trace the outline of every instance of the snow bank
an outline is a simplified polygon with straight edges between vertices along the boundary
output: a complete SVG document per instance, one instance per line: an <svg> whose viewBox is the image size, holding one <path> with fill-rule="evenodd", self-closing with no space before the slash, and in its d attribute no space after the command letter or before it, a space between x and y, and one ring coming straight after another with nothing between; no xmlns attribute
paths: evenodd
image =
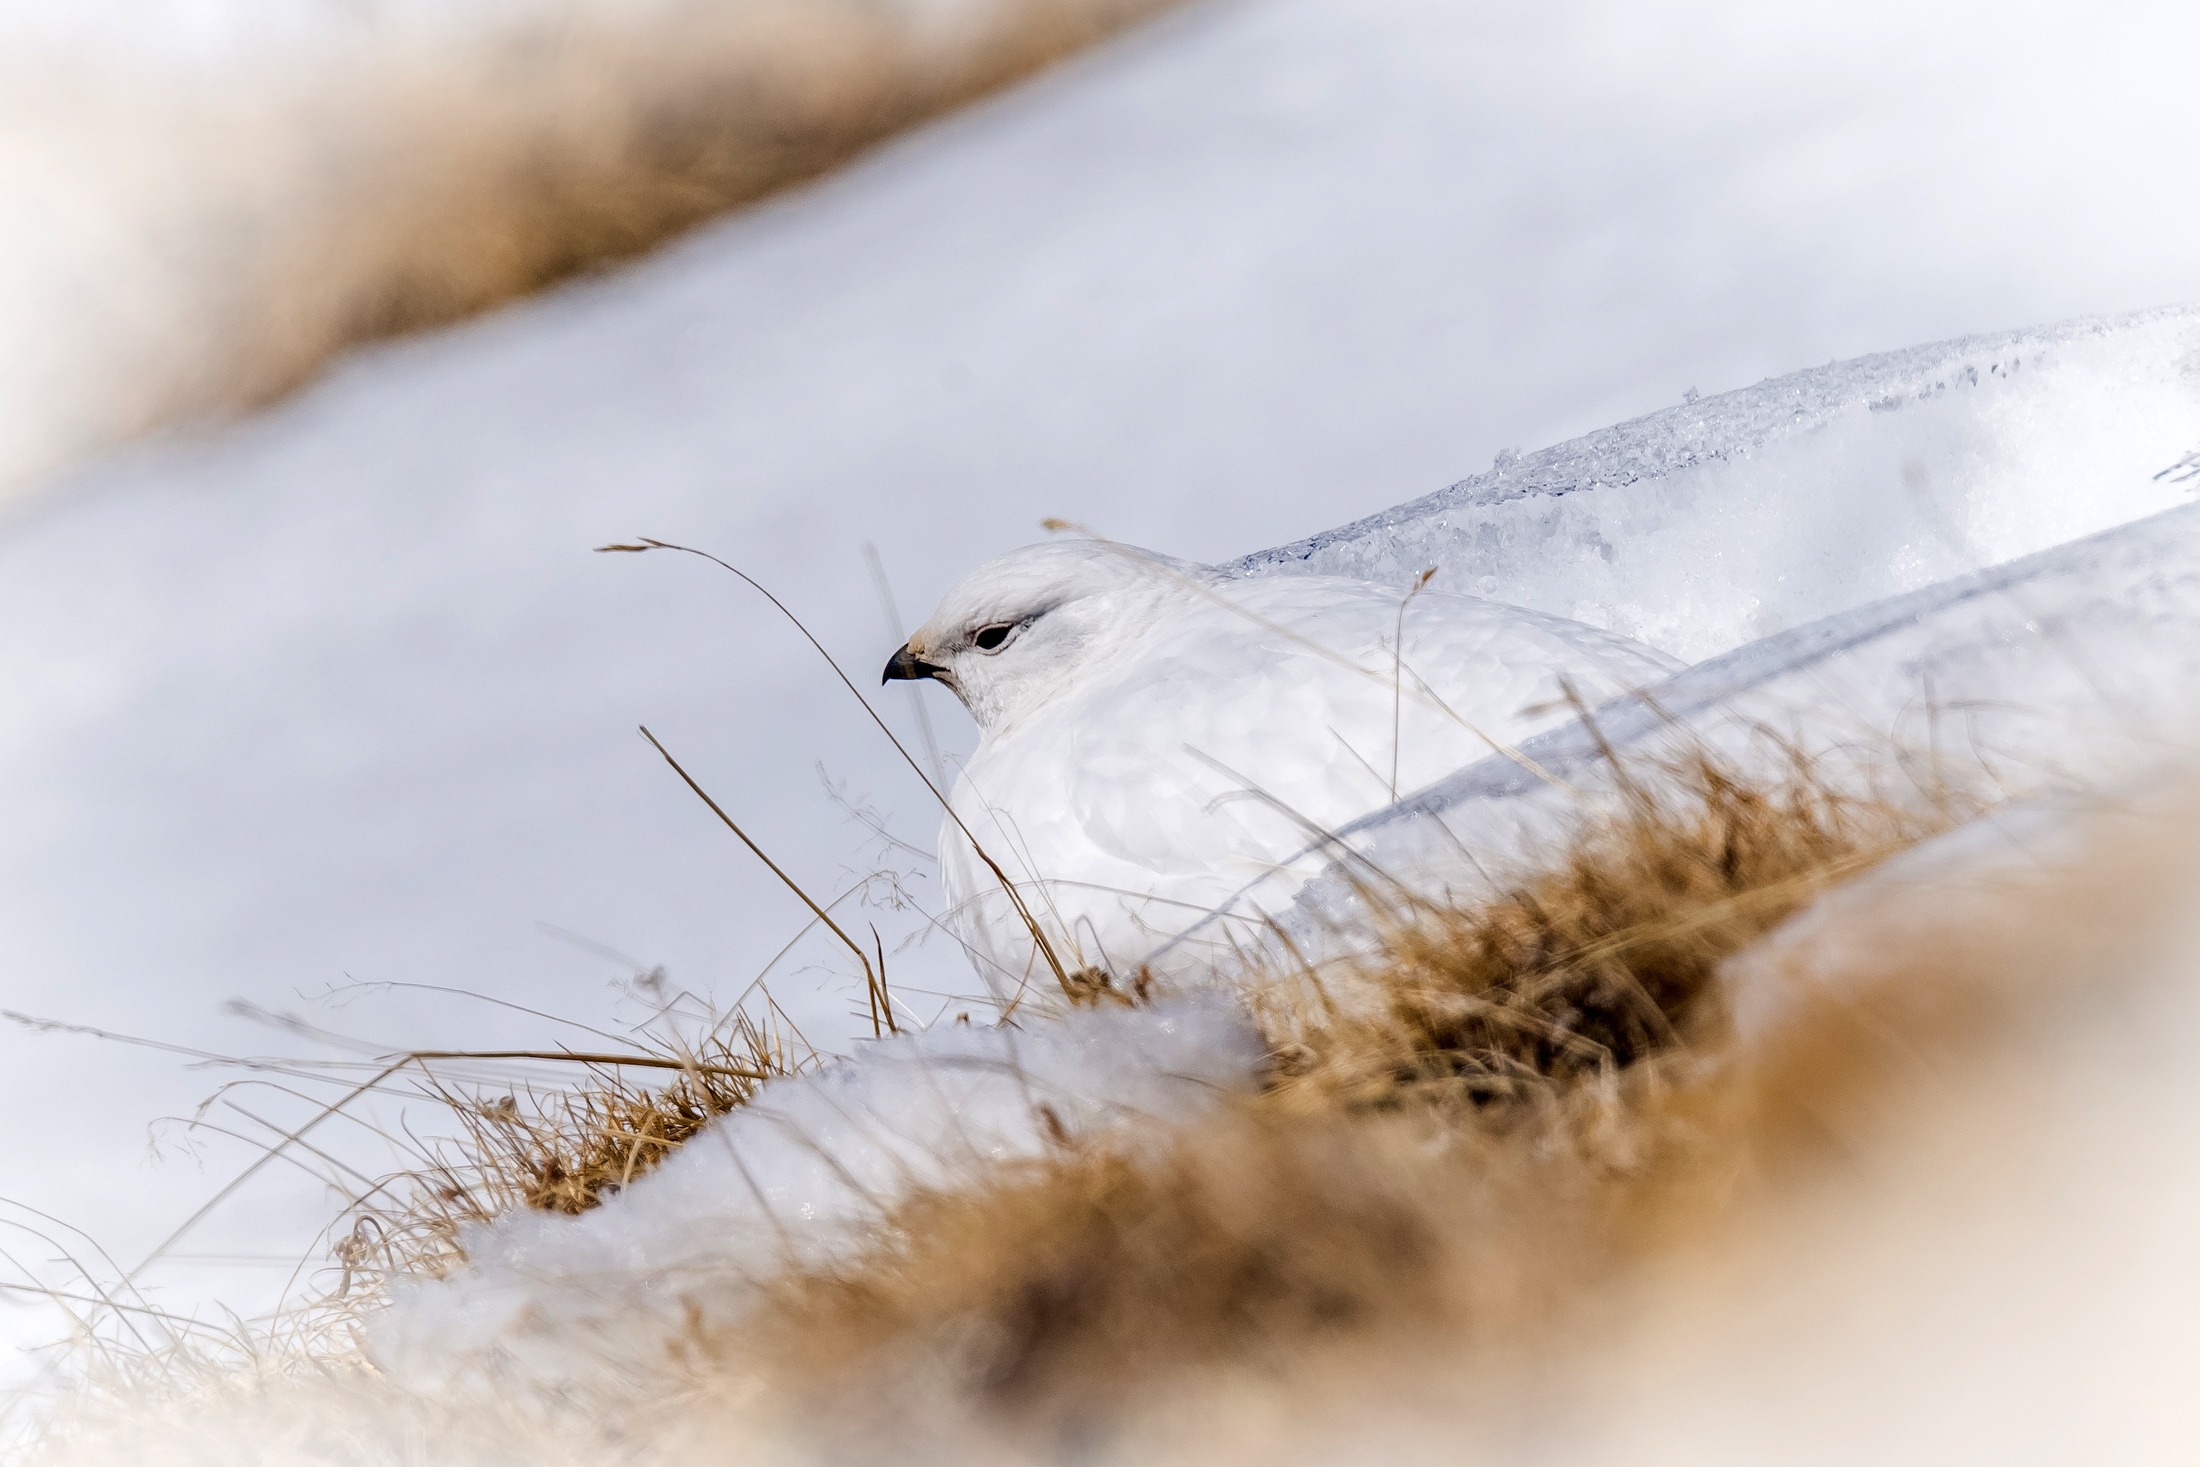
<svg viewBox="0 0 2200 1467"><path fill-rule="evenodd" d="M1086 1010L1019 1029L958 1026L863 1045L855 1057L820 1074L777 1081L617 1195L579 1217L521 1211L469 1229L461 1239L471 1264L448 1281L404 1283L371 1334L374 1360L410 1388L432 1392L458 1383L615 1391L626 1369L647 1380L681 1341L737 1323L750 1286L779 1267L820 1261L865 1241L865 1232L899 1199L1069 1144L1139 1145L1257 1083L1265 1048L1247 1023L1228 1007L1169 1004L1146 1010Z"/></svg>
<svg viewBox="0 0 2200 1467"><path fill-rule="evenodd" d="M1830 364L1663 410L1500 465L1426 497L1237 563L1246 574L1341 573L1403 585L1427 566L1439 567L1439 585L1587 621L1652 643L1692 662L1798 625L2029 554L2189 501L2200 486L2200 308L2182 307L1935 344Z"/></svg>

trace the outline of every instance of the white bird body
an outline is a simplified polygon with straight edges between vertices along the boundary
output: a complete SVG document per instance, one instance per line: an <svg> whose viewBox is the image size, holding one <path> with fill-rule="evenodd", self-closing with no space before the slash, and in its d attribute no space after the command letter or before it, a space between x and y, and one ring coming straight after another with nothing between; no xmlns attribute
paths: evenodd
<svg viewBox="0 0 2200 1467"><path fill-rule="evenodd" d="M1030 931L1035 922L1065 969L1134 975L1156 949L1263 876L1283 896L1321 864L1323 836L1565 716L1567 686L1591 702L1661 679L1680 665L1655 650L1580 623L1462 595L1329 577L1240 578L1126 547L1086 543L1030 547L985 566L958 587L890 665L889 676L934 676L956 690L981 724L982 740L957 783L939 844L949 923L1003 1005L1059 1002L1056 978Z"/></svg>

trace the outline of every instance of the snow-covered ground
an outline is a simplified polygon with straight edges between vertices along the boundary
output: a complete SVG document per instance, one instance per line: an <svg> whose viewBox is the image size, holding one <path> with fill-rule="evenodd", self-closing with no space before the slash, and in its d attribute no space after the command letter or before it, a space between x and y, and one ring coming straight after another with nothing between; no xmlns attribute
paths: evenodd
<svg viewBox="0 0 2200 1467"><path fill-rule="evenodd" d="M2199 295L2187 58L2200 21L2182 9L1564 4L1521 11L1423 0L1279 0L1195 8L624 273L363 358L257 421L140 450L50 482L0 534L0 918L6 1007L227 1051L276 1043L215 1011L232 994L280 1009L345 982L442 984L600 1022L621 962L541 931L549 923L731 998L799 927L801 915L632 732L646 722L788 868L835 892L881 860L879 841L824 794L817 765L924 848L932 812L816 659L737 582L678 557L591 557L589 546L642 533L707 545L768 580L861 679L958 574L1058 514L1169 552L1221 561L1426 494L1499 455L1836 356ZM142 1166L145 1118L189 1107L214 1081L168 1057L12 1029L0 1037L12 1196L90 1227L131 1262L247 1154L209 1136L204 1161ZM1887 577L1844 594L1813 571L1819 540L1750 541L1739 567L1677 540L1639 630L1692 656L2154 507L2070 507L2040 493L2009 523L1957 519L1977 551L1921 520L1888 543ZM560 1031L510 1012L409 991L353 1001L332 1022L387 1044L545 1042ZM324 1199L271 1173L180 1251L294 1258ZM852 1033L859 1004L823 947L784 966L774 990L825 1041ZM1565 610L1620 601L1563 556L1514 595ZM920 1014L970 979L938 944L895 965ZM1675 573L1715 586L1721 616L1670 613ZM866 542L884 556L905 625L889 626L864 567ZM255 1295L240 1279L195 1275L168 1297ZM880 917L890 939L922 926L906 911Z"/></svg>

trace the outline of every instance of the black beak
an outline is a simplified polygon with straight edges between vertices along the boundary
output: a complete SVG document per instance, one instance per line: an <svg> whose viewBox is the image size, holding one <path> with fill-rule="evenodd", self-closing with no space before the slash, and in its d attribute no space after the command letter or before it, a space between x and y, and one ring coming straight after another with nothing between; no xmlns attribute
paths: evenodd
<svg viewBox="0 0 2200 1467"><path fill-rule="evenodd" d="M886 665L882 678L882 683L895 680L913 680L925 678L936 678L944 669L924 661L915 655L908 646L904 645L892 657Z"/></svg>

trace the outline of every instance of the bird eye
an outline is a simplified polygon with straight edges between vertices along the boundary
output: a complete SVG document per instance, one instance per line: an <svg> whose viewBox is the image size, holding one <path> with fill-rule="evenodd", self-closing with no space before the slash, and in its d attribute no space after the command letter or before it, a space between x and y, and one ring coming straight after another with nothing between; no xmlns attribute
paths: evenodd
<svg viewBox="0 0 2200 1467"><path fill-rule="evenodd" d="M1012 624L993 624L978 630L972 637L974 645L981 650L990 651L998 649L1005 641L1013 629Z"/></svg>

